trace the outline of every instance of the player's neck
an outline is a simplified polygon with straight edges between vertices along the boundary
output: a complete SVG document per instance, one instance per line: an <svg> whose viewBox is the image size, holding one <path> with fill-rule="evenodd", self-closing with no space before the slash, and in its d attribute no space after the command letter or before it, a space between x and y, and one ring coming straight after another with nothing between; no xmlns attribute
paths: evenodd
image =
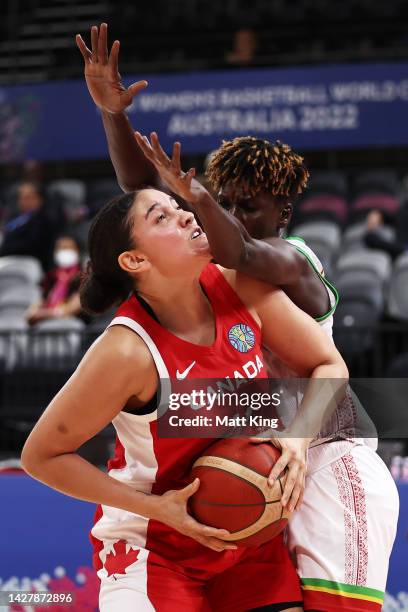
<svg viewBox="0 0 408 612"><path fill-rule="evenodd" d="M156 290L152 291L146 286L138 291L139 295L150 305L162 326L177 335L184 337L189 334L192 330L199 330L200 328L213 325L214 319L212 308L199 283L199 278L194 279L193 282L186 282L186 279L180 279L172 278L166 283L162 283L160 292Z"/></svg>

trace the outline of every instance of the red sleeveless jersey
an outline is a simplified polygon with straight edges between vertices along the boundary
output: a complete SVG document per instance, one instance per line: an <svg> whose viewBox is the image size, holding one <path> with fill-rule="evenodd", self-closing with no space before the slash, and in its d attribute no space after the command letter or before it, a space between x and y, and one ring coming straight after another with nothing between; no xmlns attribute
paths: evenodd
<svg viewBox="0 0 408 612"><path fill-rule="evenodd" d="M257 323L216 266L210 263L204 270L200 278L200 283L212 306L216 328L215 340L211 346L196 345L179 338L160 325L145 309L134 295L121 305L111 325L125 325L139 335L147 345L153 358L161 381L158 395L160 406L165 407L169 391L169 379L266 378L267 374L261 349L261 332ZM187 484L192 464L201 453L214 441L210 438L163 438L158 435L157 412L146 414L120 412L112 421L117 433L115 457L108 463L109 475L147 493L160 494L171 489L179 489ZM102 567L104 560L100 555L104 541L123 537L132 544L151 550L162 549L164 532L174 531L164 525L151 530L150 526L155 522L119 509L104 507L99 507L91 534L95 549L95 559L97 570ZM192 540L177 534L177 539L183 538L188 549L202 547ZM173 554L177 555L178 549L174 549Z"/></svg>

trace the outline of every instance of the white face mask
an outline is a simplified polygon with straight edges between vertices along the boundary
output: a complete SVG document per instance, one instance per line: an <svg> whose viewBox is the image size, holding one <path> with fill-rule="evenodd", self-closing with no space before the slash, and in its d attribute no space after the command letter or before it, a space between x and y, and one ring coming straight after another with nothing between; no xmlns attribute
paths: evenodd
<svg viewBox="0 0 408 612"><path fill-rule="evenodd" d="M78 252L73 249L60 249L54 253L54 259L57 266L65 268L73 266L79 263L79 256Z"/></svg>

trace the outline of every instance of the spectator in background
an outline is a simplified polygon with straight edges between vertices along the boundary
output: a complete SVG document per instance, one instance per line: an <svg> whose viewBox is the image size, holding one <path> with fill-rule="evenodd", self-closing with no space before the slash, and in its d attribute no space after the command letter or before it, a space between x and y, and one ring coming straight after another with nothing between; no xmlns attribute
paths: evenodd
<svg viewBox="0 0 408 612"><path fill-rule="evenodd" d="M52 251L57 233L61 228L61 218L47 209L42 191L39 185L33 182L24 182L19 185L17 192L17 202L18 214L6 222L3 229L4 236L0 251L0 256L16 255L31 256L39 260L46 271L52 264Z"/></svg>
<svg viewBox="0 0 408 612"><path fill-rule="evenodd" d="M40 321L50 319L71 317L80 315L82 311L79 298L79 290L81 267L80 259L81 255L79 242L70 235L62 235L55 241L54 256L55 267L47 274L43 283L43 299L38 303L31 306L26 314L26 320L30 325L34 325Z"/></svg>
<svg viewBox="0 0 408 612"><path fill-rule="evenodd" d="M368 213L366 220L366 227L367 231L364 237L364 241L367 246L374 249L379 249L385 251L394 259L403 253L408 250L408 230L407 207L405 206L399 210L395 219L378 210L373 210ZM396 237L390 236L386 228L396 225Z"/></svg>
<svg viewBox="0 0 408 612"><path fill-rule="evenodd" d="M34 159L28 159L23 162L21 173L22 171L22 180L32 183L41 184L44 182L44 168L43 164L39 161Z"/></svg>
<svg viewBox="0 0 408 612"><path fill-rule="evenodd" d="M251 65L254 61L258 48L258 40L257 35L252 29L241 29L234 33L233 46L233 50L226 54L225 59L226 62L231 65L242 66Z"/></svg>

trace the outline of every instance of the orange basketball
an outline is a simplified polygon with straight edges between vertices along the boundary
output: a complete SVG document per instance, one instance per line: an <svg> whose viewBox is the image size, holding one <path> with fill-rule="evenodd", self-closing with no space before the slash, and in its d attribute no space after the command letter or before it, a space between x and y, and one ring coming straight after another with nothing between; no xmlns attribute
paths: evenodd
<svg viewBox="0 0 408 612"><path fill-rule="evenodd" d="M291 514L281 506L281 498L287 473L282 473L271 488L267 483L267 478L280 455L280 451L268 442L255 444L246 439L223 439L212 445L193 465L192 478L200 478L200 488L190 499L190 506L193 516L201 523L230 531L230 535L227 539L244 546L256 546L272 539L284 529Z"/></svg>

